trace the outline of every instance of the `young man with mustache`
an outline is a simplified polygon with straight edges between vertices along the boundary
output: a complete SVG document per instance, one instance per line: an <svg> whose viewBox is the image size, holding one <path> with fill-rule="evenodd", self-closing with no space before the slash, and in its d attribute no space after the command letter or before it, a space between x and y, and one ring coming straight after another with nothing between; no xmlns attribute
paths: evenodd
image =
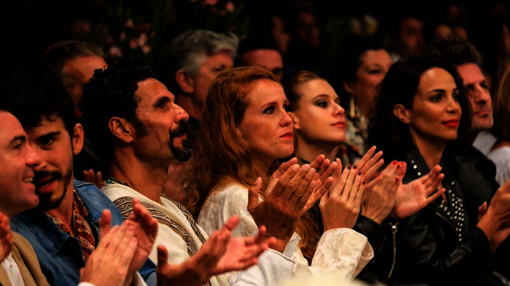
<svg viewBox="0 0 510 286"><path fill-rule="evenodd" d="M21 235L10 230L9 219L14 217L18 214L38 206L39 201L33 181L34 171L44 162L29 144L29 139L19 121L10 113L4 109L0 103L0 164L5 168L0 175L0 192L2 199L0 203L0 272L0 284L7 286L14 285L39 286L50 285L42 271L35 252L30 243ZM118 286L127 285L131 283L138 266L131 267L131 262L139 262L141 257L145 262L148 255L146 251L144 257L137 253L138 241L139 236L135 236L135 222L131 220L125 222L122 227L110 229L111 216L110 212L105 212L102 217L101 232L102 239L96 250L90 255L88 262L80 276L80 286L91 285ZM137 209L134 219L152 224L152 229L157 232L157 226L146 210L142 210L138 202ZM154 239L150 239L150 244L154 244Z"/></svg>
<svg viewBox="0 0 510 286"><path fill-rule="evenodd" d="M21 234L30 242L36 253L43 272L51 285L77 285L80 278L79 271L89 259L99 242L100 216L105 209L110 210L112 224L122 224L122 216L108 198L92 184L73 180L73 156L81 151L83 140L83 130L81 125L77 123L72 102L61 82L55 77L35 70L33 71L17 71L4 74L0 81L0 101L20 122L28 136L28 142L40 159L38 164L33 166L34 177L31 184L35 185L34 199L38 199L38 207L22 213L12 218L11 223L12 230ZM134 259L139 259L131 266L137 268L145 264L139 272L151 285L155 285L155 265L144 257L142 252L150 252L153 244L148 241L147 234L144 239L140 237L138 243L143 246Z"/></svg>

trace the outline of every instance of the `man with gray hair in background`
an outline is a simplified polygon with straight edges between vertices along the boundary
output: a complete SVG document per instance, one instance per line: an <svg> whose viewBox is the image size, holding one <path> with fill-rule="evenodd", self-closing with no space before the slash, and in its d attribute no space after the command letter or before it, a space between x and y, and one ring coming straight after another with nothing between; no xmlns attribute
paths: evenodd
<svg viewBox="0 0 510 286"><path fill-rule="evenodd" d="M233 57L235 56L238 44L238 37L231 33L222 34L204 30L191 30L182 34L173 40L162 52L162 66L161 77L163 82L171 92L176 95L176 103L184 109L190 116L187 122L188 130L188 139L193 147L195 146L200 128L201 110L204 104L210 86L213 80L220 74L233 66Z"/></svg>

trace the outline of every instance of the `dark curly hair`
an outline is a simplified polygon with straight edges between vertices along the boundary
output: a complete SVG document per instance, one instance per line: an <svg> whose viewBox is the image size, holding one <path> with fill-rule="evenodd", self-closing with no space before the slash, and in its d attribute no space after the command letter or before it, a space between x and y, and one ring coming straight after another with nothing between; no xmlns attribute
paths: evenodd
<svg viewBox="0 0 510 286"><path fill-rule="evenodd" d="M457 66L469 63L473 63L480 66L482 62L481 56L472 43L466 40L455 38L451 38L447 39L438 39L434 41L425 47L423 51L423 55L430 55L441 56L453 62Z"/></svg>
<svg viewBox="0 0 510 286"><path fill-rule="evenodd" d="M393 160L406 160L405 155L409 152L413 145L409 131L409 127L398 119L393 112L395 105L401 104L407 108L411 108L422 74L429 69L437 67L448 71L452 76L459 91L458 99L462 112L457 139L447 145L458 144L463 141L468 136L471 124L471 120L470 116L471 112L469 103L463 88L462 81L454 65L445 58L430 55L428 56L419 56L411 57L404 61L400 61L392 65L381 84L379 91L375 99L375 103L369 115L368 142L369 147L374 145L385 152L383 156L386 162Z"/></svg>
<svg viewBox="0 0 510 286"><path fill-rule="evenodd" d="M70 136L74 133L74 127L78 123L74 112L74 106L68 93L65 89L60 79L55 75L36 69L25 70L6 71L0 75L0 101L3 108L13 114L21 123L24 129L29 129L39 127L44 119L55 121L61 118Z"/></svg>
<svg viewBox="0 0 510 286"><path fill-rule="evenodd" d="M138 82L142 81L149 78L157 78L156 74L152 71L146 63L139 59L131 59L119 58L105 70L97 69L89 82L84 85L82 98L78 106L82 112L82 120L85 132L96 148L100 156L108 163L114 150L113 140L113 136L110 131L108 122L113 117L117 117L124 118L134 126L139 137L145 136L147 132L143 125L136 116L137 105L140 99L135 97L135 92L138 88Z"/></svg>

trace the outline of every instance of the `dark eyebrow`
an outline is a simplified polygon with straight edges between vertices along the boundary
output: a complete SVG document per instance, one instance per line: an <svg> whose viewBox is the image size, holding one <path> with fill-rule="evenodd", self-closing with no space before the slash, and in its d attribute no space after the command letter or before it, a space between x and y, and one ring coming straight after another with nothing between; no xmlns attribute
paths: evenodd
<svg viewBox="0 0 510 286"><path fill-rule="evenodd" d="M432 94L430 93L439 92L444 93L447 91L444 89L435 89L430 91L426 94ZM458 92L459 90L458 88L454 88L453 90L454 92Z"/></svg>
<svg viewBox="0 0 510 286"><path fill-rule="evenodd" d="M153 105L154 109L155 108L159 105L161 104L165 104L171 101L171 99L167 96L163 96L159 98L158 98Z"/></svg>
<svg viewBox="0 0 510 286"><path fill-rule="evenodd" d="M36 141L39 142L44 141L46 139L55 137L60 135L61 133L60 131L56 131L54 132L50 132L46 134L40 136L36 138Z"/></svg>
<svg viewBox="0 0 510 286"><path fill-rule="evenodd" d="M430 93L438 92L445 93L446 92L445 89L433 89L435 90L431 90L426 94L432 94Z"/></svg>

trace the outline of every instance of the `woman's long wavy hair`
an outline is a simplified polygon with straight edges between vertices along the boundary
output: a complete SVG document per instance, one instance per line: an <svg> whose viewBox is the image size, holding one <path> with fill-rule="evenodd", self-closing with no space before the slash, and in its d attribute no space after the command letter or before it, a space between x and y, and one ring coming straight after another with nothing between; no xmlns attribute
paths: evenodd
<svg viewBox="0 0 510 286"><path fill-rule="evenodd" d="M248 105L248 95L257 80L270 80L279 84L278 78L272 73L261 67L245 67L233 68L218 76L211 85L202 114L202 124L199 139L192 160L192 176L190 180L190 184L187 188L187 206L194 216L198 216L207 198L211 195L222 179L230 178L244 185L252 185L259 176L263 179L263 191L267 185L270 174L279 166L276 159L267 174L256 174L253 159L256 155L249 144L236 129L241 123ZM305 254L309 248L313 248L312 257L316 246L309 243L310 234L308 224L313 223L308 216L303 216L296 231L302 238L301 248ZM243 209L247 206L238 206Z"/></svg>
<svg viewBox="0 0 510 286"><path fill-rule="evenodd" d="M471 110L463 88L463 83L453 63L441 57L427 55L411 57L404 61L400 61L392 65L379 87L375 102L369 116L368 142L369 146L375 146L384 151L384 158L387 163L393 160L406 160L406 155L411 149L413 145L412 139L409 130L409 125L402 122L395 116L393 111L396 104L401 104L410 110L421 79L422 74L426 71L433 68L441 68L447 71L452 76L459 91L458 99L462 112L459 126L458 135L456 140L447 144L447 148L460 144L468 138L471 125Z"/></svg>

